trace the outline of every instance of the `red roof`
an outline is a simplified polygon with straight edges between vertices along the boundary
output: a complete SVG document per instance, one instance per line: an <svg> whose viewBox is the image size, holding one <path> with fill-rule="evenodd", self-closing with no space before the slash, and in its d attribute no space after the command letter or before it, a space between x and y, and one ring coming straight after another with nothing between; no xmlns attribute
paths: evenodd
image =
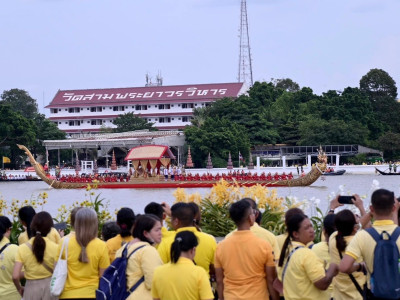
<svg viewBox="0 0 400 300"><path fill-rule="evenodd" d="M129 104L158 101L173 101L180 100L184 101L197 100L216 100L225 97L236 97L245 92L243 83L223 83L219 84L203 84L185 85L167 86L145 87L118 88L100 89L72 90L59 90L51 102L46 108L66 106L68 107L105 105L124 104Z"/></svg>
<svg viewBox="0 0 400 300"><path fill-rule="evenodd" d="M168 146L160 145L142 145L144 146L140 146L132 148L127 155L124 160L134 160L155 159L159 159L163 157L168 157L172 159L175 159L175 157L170 150Z"/></svg>

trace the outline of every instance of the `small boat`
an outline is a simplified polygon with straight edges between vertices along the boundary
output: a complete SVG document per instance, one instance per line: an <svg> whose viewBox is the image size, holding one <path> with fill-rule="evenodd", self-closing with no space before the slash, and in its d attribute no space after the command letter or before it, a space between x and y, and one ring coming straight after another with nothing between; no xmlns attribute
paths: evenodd
<svg viewBox="0 0 400 300"><path fill-rule="evenodd" d="M128 181L116 182L95 182L89 183L99 188L210 188L220 180L165 180L164 176L159 174L154 173L156 167L161 164L167 168L173 155L167 146L155 145L149 145L147 146L141 146L131 149L125 160L131 160L134 168L136 176L131 176ZM275 187L295 187L308 186L315 182L324 172L326 168L327 159L326 154L320 149L318 157L318 162L312 166L311 171L303 176L296 178L280 180L243 180L239 181L233 180L225 180L229 183L247 187L259 184L260 186ZM17 146L27 154L32 165L35 169L37 175L45 182L52 187L58 189L71 189L86 188L89 184L85 182L64 182L51 178L47 177L42 167L34 158L30 151L22 144ZM136 170L141 170L141 172L136 172ZM158 172L161 169L157 167ZM152 174L150 177L146 174Z"/></svg>
<svg viewBox="0 0 400 300"><path fill-rule="evenodd" d="M376 170L379 174L384 175L400 175L400 173L394 172L388 172L382 171L375 167Z"/></svg>
<svg viewBox="0 0 400 300"><path fill-rule="evenodd" d="M343 169L341 170L327 172L325 171L323 175L326 176L333 176L342 175L347 171Z"/></svg>

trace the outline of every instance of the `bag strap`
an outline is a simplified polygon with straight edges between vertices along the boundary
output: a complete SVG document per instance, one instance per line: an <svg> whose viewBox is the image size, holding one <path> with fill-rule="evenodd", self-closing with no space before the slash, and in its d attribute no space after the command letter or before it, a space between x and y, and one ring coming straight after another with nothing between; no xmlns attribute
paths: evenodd
<svg viewBox="0 0 400 300"><path fill-rule="evenodd" d="M400 235L400 228L398 227L397 226L393 232L392 231L391 239L392 239L396 242Z"/></svg>
<svg viewBox="0 0 400 300"><path fill-rule="evenodd" d="M64 246L66 250L65 251L65 259L67 262L68 253L68 249L69 237L66 237L63 241L61 250L59 256L58 260L61 260L63 251L64 251Z"/></svg>
<svg viewBox="0 0 400 300"><path fill-rule="evenodd" d="M4 245L0 250L0 254L11 244L9 243L8 243Z"/></svg>
<svg viewBox="0 0 400 300"><path fill-rule="evenodd" d="M50 267L43 261L41 264L45 269L51 273L53 273L53 269ZM27 242L25 243L29 249L33 252L32 245Z"/></svg>
<svg viewBox="0 0 400 300"><path fill-rule="evenodd" d="M348 274L348 275L358 291L361 295L363 298L364 296L364 292L363 290L358 283L355 278L352 274ZM340 258L343 259L342 253L338 250Z"/></svg>
<svg viewBox="0 0 400 300"><path fill-rule="evenodd" d="M365 229L372 237L377 243L381 239L381 235L378 233L374 227L370 227L370 228Z"/></svg>
<svg viewBox="0 0 400 300"><path fill-rule="evenodd" d="M134 292L140 285L140 284L144 282L145 279L143 275L132 287L128 290L130 294L131 293ZM133 254L138 250L146 246L147 245L143 245L138 247L131 252L127 258L128 261L129 259L132 255ZM123 256L125 251L125 257L126 255L128 245L126 245L125 249L123 251Z"/></svg>
<svg viewBox="0 0 400 300"><path fill-rule="evenodd" d="M289 261L291 257L294 253L297 250L301 248L305 248L302 246L298 246L292 250L289 255L284 267L282 274L282 285L284 281L284 277L288 266Z"/></svg>

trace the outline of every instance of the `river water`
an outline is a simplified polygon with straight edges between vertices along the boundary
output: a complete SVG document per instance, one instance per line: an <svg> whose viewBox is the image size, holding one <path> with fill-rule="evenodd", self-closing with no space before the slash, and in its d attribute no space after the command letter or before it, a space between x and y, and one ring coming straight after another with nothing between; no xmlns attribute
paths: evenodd
<svg viewBox="0 0 400 300"><path fill-rule="evenodd" d="M277 188L278 196L284 197L289 196L296 197L300 200L311 199L317 199L318 206L324 211L327 211L329 194L342 192L344 195L357 193L362 196L366 196L364 203L368 206L371 193L375 187L385 188L394 191L397 197L400 196L400 176L364 175L359 175L345 174L341 176L328 176L319 178L314 184L308 187L284 188ZM86 190L63 190L50 188L45 182L0 182L0 199L5 199L9 205L12 199L25 200L37 197L41 192L48 192L48 203L44 205L44 209L55 217L60 206L64 204L68 207L74 202L78 201L80 202L88 198ZM109 201L109 210L112 216L115 210L125 206L130 207L137 213L142 213L145 206L150 202L165 202L172 204L175 200L173 195L174 189L98 189L95 193L101 193L101 197ZM204 196L211 190L207 188L198 188L196 189L186 189L186 193L193 193L197 192Z"/></svg>

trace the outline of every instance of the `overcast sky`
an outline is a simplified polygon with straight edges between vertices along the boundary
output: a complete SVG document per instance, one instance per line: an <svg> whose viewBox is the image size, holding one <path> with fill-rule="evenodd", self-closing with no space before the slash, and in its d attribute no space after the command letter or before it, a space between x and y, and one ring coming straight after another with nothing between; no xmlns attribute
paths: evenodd
<svg viewBox="0 0 400 300"><path fill-rule="evenodd" d="M31 0L2 0L0 4L0 92L13 88L25 89L37 100L41 112L49 112L42 108L51 101L58 89L82 89L144 86L146 72L154 77L161 70L165 85L232 82L237 82L239 47L240 0ZM400 0L247 0L254 80L268 81L272 78L291 78L302 86L311 87L317 95L330 89L342 90L348 86L358 86L360 78L372 68L381 68L388 72L396 82L400 83L400 30L399 21Z"/></svg>

